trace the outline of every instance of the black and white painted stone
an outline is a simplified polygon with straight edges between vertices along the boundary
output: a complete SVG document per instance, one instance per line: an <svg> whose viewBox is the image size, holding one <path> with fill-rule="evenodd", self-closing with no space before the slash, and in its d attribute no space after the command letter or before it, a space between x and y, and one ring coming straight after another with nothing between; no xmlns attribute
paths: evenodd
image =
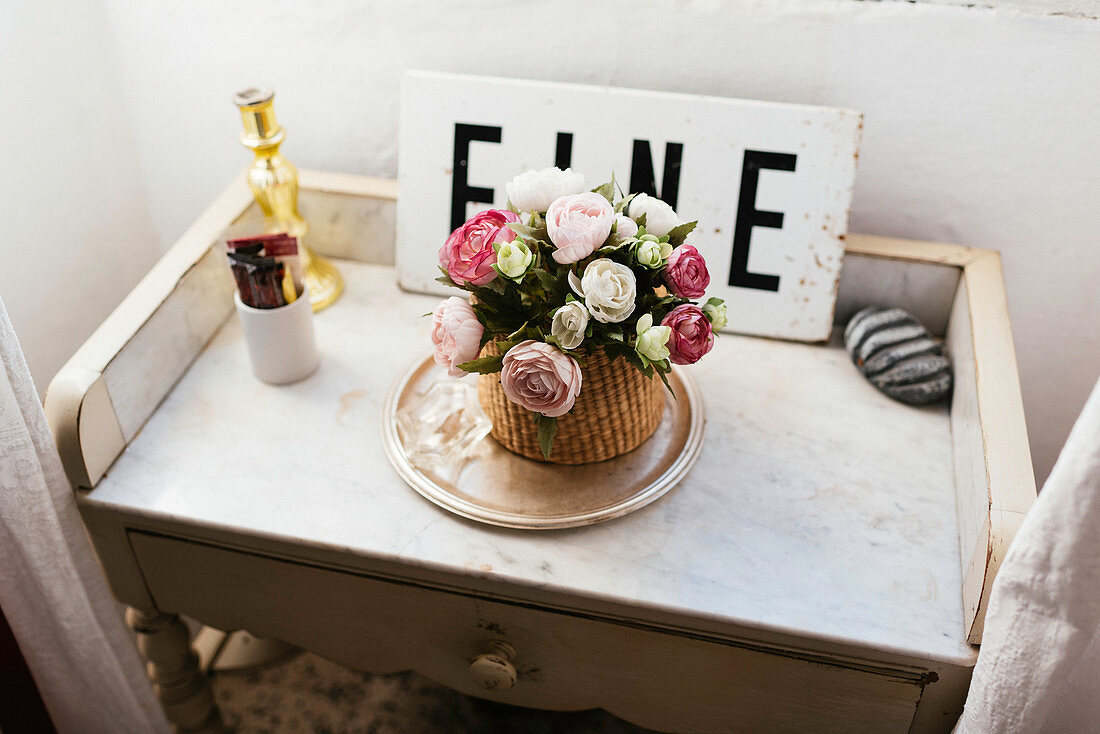
<svg viewBox="0 0 1100 734"><path fill-rule="evenodd" d="M873 385L889 397L911 405L923 405L941 400L950 392L952 381L952 370L949 358L944 354L942 346L917 319L903 309L873 306L861 310L851 318L844 332L845 346L854 363Z"/></svg>

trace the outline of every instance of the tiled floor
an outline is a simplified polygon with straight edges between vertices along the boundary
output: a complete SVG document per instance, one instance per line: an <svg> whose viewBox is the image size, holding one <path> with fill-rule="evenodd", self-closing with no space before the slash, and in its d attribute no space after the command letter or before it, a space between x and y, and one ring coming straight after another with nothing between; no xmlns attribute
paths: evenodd
<svg viewBox="0 0 1100 734"><path fill-rule="evenodd" d="M239 734L465 734L469 733L502 734L646 734L644 730L626 723L602 711L558 713L510 707L464 696L411 672L377 676L352 671L311 654L303 653L283 662L248 672L221 672L214 676L215 696L226 721Z"/></svg>

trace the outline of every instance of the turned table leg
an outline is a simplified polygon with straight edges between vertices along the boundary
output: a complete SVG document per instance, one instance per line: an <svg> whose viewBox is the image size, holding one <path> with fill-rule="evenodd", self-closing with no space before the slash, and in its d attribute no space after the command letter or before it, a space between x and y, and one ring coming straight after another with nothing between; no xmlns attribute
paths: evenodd
<svg viewBox="0 0 1100 734"><path fill-rule="evenodd" d="M126 615L127 621L136 634L138 648L147 663L147 672L169 721L179 734L224 734L226 730L214 701L209 679L199 668L197 656L191 647L189 631L178 615L129 608Z"/></svg>

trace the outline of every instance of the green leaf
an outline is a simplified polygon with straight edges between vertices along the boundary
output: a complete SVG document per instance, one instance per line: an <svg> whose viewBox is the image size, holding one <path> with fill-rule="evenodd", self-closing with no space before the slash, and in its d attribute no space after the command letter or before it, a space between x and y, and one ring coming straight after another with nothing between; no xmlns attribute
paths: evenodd
<svg viewBox="0 0 1100 734"><path fill-rule="evenodd" d="M536 269L532 271L542 287L548 290L552 290L556 287L557 281L554 275L548 271L543 269Z"/></svg>
<svg viewBox="0 0 1100 734"><path fill-rule="evenodd" d="M633 245L633 238L619 238L615 234L606 241L611 244L605 244L595 252L602 254L616 252L628 245Z"/></svg>
<svg viewBox="0 0 1100 734"><path fill-rule="evenodd" d="M635 193L625 197L616 205L615 209L616 213L620 213L626 210L632 200L637 194Z"/></svg>
<svg viewBox="0 0 1100 734"><path fill-rule="evenodd" d="M609 201L609 203L614 203L614 186L612 182L608 182L594 189L593 192L599 194Z"/></svg>
<svg viewBox="0 0 1100 734"><path fill-rule="evenodd" d="M635 236L640 237L645 233L646 218L648 216L644 213L635 220L639 228L639 233Z"/></svg>
<svg viewBox="0 0 1100 734"><path fill-rule="evenodd" d="M523 334L529 324L526 322L513 332L508 335L503 343L509 343L514 344L524 340Z"/></svg>
<svg viewBox="0 0 1100 734"><path fill-rule="evenodd" d="M675 246L682 244L690 233L695 229L698 223L697 220L679 225L668 232L668 241Z"/></svg>
<svg viewBox="0 0 1100 734"><path fill-rule="evenodd" d="M464 287L454 281L450 276L447 270L441 266L439 268L443 276L434 279L438 282L451 287L461 288Z"/></svg>
<svg viewBox="0 0 1100 734"><path fill-rule="evenodd" d="M657 373L667 389L669 393L676 402L678 400L667 378L667 372L671 371L670 365L666 371L658 367Z"/></svg>
<svg viewBox="0 0 1100 734"><path fill-rule="evenodd" d="M458 368L470 373L489 374L499 372L502 368L503 355L496 355L498 356L483 357L472 360L458 365Z"/></svg>
<svg viewBox="0 0 1100 734"><path fill-rule="evenodd" d="M535 229L521 222L512 222L505 225L520 236L531 237L535 234Z"/></svg>
<svg viewBox="0 0 1100 734"><path fill-rule="evenodd" d="M531 224L526 224L519 222L513 222L505 225L519 236L528 240L532 240L544 243L548 240L548 236L545 222L540 218L536 214L532 213Z"/></svg>
<svg viewBox="0 0 1100 734"><path fill-rule="evenodd" d="M536 413L537 417L538 429L537 433L539 446L544 458L549 459L553 448L553 443L557 428L557 418L544 416Z"/></svg>
<svg viewBox="0 0 1100 734"><path fill-rule="evenodd" d="M497 340L496 345L501 354L501 360L505 354L506 355L508 351L522 341L522 339L518 339L516 340Z"/></svg>

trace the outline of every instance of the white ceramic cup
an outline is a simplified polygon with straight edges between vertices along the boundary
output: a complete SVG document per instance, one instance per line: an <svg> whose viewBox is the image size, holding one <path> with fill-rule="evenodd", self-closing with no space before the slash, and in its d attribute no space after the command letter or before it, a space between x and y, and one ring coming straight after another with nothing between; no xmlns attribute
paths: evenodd
<svg viewBox="0 0 1100 734"><path fill-rule="evenodd" d="M302 294L291 304L274 309L257 309L244 304L236 292L233 296L249 353L253 373L260 380L270 384L287 384L301 380L311 375L318 368L319 358L313 324L313 313L309 299L308 289L304 289Z"/></svg>

